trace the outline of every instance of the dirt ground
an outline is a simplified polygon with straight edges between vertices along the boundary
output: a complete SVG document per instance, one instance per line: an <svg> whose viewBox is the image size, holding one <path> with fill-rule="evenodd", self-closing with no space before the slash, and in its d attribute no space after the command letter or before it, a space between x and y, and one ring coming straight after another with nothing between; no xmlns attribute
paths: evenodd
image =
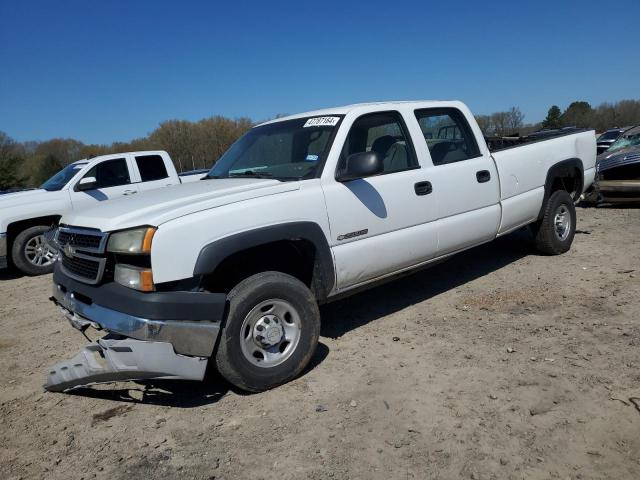
<svg viewBox="0 0 640 480"><path fill-rule="evenodd" d="M44 393L42 386L48 365L74 355L85 342L48 301L51 279L18 277L5 273L0 279L0 479L110 479L177 478L214 479L433 479L437 478L508 479L639 479L640 471L640 209L578 209L578 230L572 251L556 258L533 255L527 233L522 231L460 255L436 267L323 307L321 345L308 371L296 381L266 393L247 395L234 391L213 372L206 383L175 382L115 383L64 394Z"/></svg>

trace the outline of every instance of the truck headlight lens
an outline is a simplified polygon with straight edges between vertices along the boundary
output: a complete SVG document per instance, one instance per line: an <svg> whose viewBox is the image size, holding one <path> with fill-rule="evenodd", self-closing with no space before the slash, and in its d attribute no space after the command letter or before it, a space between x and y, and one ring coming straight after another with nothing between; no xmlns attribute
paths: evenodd
<svg viewBox="0 0 640 480"><path fill-rule="evenodd" d="M155 286L153 282L153 278L151 269L122 264L116 264L114 272L114 278L115 282L127 287L144 292L150 292L155 290Z"/></svg>
<svg viewBox="0 0 640 480"><path fill-rule="evenodd" d="M108 244L107 250L112 253L135 254L149 254L151 251L152 240L157 228L149 227L143 227L124 231L111 234Z"/></svg>

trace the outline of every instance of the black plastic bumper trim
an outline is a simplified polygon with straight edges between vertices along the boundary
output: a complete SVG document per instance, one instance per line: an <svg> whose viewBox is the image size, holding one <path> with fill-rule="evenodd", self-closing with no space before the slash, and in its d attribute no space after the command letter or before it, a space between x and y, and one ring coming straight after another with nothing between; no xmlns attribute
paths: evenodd
<svg viewBox="0 0 640 480"><path fill-rule="evenodd" d="M210 321L219 322L223 319L226 302L226 295L222 293L192 292L179 291L142 293L113 282L97 285L88 285L70 278L60 270L59 264L55 265L53 279L54 283L63 287L68 291L81 295L91 302L101 306L133 316L154 320Z"/></svg>

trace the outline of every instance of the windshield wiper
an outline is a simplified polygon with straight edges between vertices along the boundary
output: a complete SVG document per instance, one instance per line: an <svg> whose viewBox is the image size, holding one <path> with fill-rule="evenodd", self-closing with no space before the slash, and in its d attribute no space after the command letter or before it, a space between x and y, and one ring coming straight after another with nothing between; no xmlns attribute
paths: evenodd
<svg viewBox="0 0 640 480"><path fill-rule="evenodd" d="M233 174L229 174L229 178L243 177L256 178L273 178L273 174L266 172L257 172L250 170L248 170L241 173Z"/></svg>

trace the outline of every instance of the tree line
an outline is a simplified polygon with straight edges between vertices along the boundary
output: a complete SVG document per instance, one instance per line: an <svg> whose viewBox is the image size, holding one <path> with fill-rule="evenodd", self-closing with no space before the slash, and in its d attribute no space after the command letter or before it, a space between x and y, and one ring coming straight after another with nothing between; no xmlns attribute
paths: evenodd
<svg viewBox="0 0 640 480"><path fill-rule="evenodd" d="M486 136L505 136L517 134L524 135L543 128L552 129L567 127L589 128L594 129L599 133L611 128L640 125L640 100L624 100L613 103L602 103L594 108L587 101L574 101L563 111L557 104L549 108L547 116L541 123L524 124L524 116L518 107L513 107L506 111L496 112L490 115L477 115L476 119L481 129Z"/></svg>
<svg viewBox="0 0 640 480"><path fill-rule="evenodd" d="M599 132L612 128L640 125L640 100L624 100L614 103L603 103L594 108L588 102L582 101L578 101L572 102L563 112L556 104L549 109L547 116L542 123L543 128L560 128L569 126L573 126L583 128L592 128Z"/></svg>
<svg viewBox="0 0 640 480"><path fill-rule="evenodd" d="M109 145L89 144L73 139L57 138L41 142L33 141L17 142L0 130L0 190L17 187L37 187L63 167L76 160L104 154L143 150L166 150L171 156L178 172L200 168L210 168L213 164L236 139L255 124L248 118L231 119L221 116L213 116L199 121L171 120L163 122L147 136L127 142L115 142ZM557 104L551 107L546 118L540 123L524 123L525 116L518 107L488 115L477 115L476 119L483 133L488 136L524 135L543 128L559 128L569 126L594 129L599 132L615 127L640 125L640 100L624 100L614 103L603 103L594 108L588 102L574 101L563 112Z"/></svg>

